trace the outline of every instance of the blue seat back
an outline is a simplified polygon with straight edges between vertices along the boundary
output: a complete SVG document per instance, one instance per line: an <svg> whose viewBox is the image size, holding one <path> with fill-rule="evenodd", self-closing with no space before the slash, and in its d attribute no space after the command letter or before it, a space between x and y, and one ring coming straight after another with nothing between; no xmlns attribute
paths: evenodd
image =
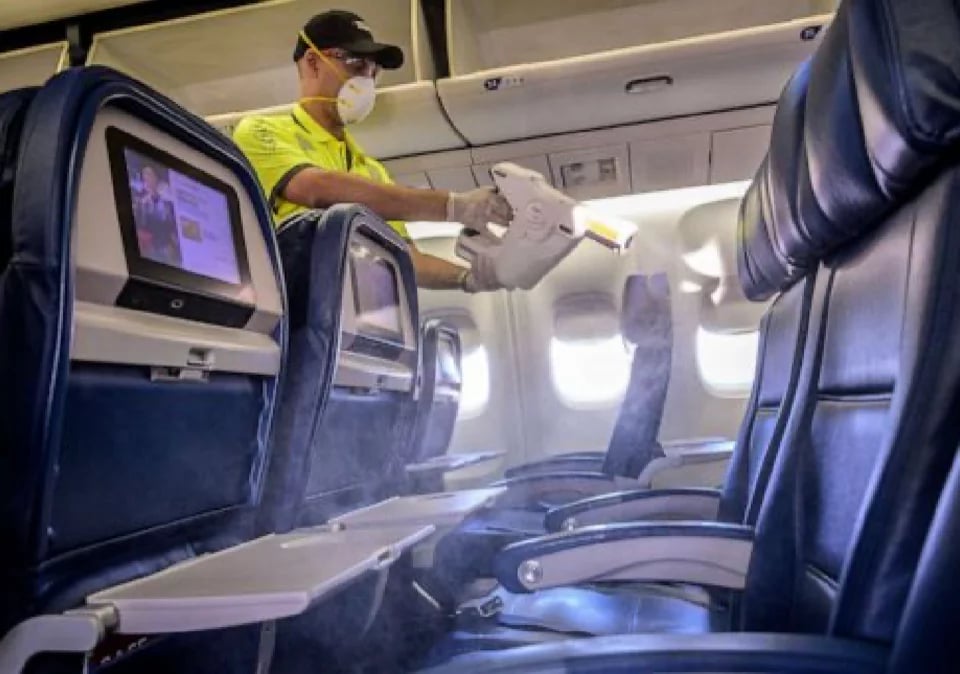
<svg viewBox="0 0 960 674"><path fill-rule="evenodd" d="M364 231L397 257L410 310L416 316L414 272L405 243L382 222L363 208L338 206L321 213L308 214L285 223L278 236L289 293L291 331L288 368L275 435L276 454L281 457L271 465L267 493L272 520L261 524L263 530L279 530L320 523L335 515L400 492L405 478L403 454L417 414L412 392L374 391L332 386L329 379L335 372L341 332L341 312L349 243L355 231Z"/></svg>
<svg viewBox="0 0 960 674"><path fill-rule="evenodd" d="M21 152L12 195L12 257L0 280L0 423L4 437L0 460L0 536L5 541L0 570L0 633L33 614L74 608L91 592L163 569L174 563L250 539L258 509L285 340L282 287L270 215L250 167L238 150L211 128L160 95L107 68L74 69L55 77L35 95L23 124ZM164 145L205 159L236 191L258 307L244 328L223 329L214 351L244 342L245 331L255 330L272 349L271 364L260 374L210 362L209 371L193 380L175 376L180 370L123 352L99 360L86 356L90 331L89 273L80 281L79 262L97 242L86 241L78 229L90 223L90 206L108 222L114 208L113 198L91 201L91 194L111 194L109 173L92 157L106 157L104 126L110 124L142 132ZM157 342L168 346L167 335L192 322L163 316ZM152 315L133 310L115 314L134 323ZM103 305L101 315L115 316L113 306Z"/></svg>
<svg viewBox="0 0 960 674"><path fill-rule="evenodd" d="M421 356L421 384L416 425L413 435L412 460L419 462L445 454L449 447L456 423L459 407L462 383L462 350L459 332L452 326L445 324L440 320L434 319L425 322L422 329Z"/></svg>
<svg viewBox="0 0 960 674"><path fill-rule="evenodd" d="M410 443L404 456L405 464L417 464L445 455L449 449L458 417L462 383L461 360L462 356L460 336L456 328L437 319L427 319L421 329L420 369L419 378L420 386L416 406L416 415L410 436ZM444 472L440 470L414 472L408 475L408 490L417 493L431 493L444 491Z"/></svg>
<svg viewBox="0 0 960 674"><path fill-rule="evenodd" d="M38 88L32 87L7 92L0 95L0 272L7 265L12 253L11 205L14 179L19 152L20 140L24 117L29 104Z"/></svg>

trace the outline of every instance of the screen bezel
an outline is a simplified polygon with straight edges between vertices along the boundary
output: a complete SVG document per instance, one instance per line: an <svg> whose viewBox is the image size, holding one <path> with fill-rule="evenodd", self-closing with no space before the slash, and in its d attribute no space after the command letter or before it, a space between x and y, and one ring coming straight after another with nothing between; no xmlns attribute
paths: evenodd
<svg viewBox="0 0 960 674"><path fill-rule="evenodd" d="M355 261L358 256L355 250L355 242L350 242L348 257L351 279L356 336L362 339L373 340L402 348L406 348L403 314L402 284L398 268L392 259L373 252L369 253L375 263L385 263L393 275L394 283L397 293L397 306L398 330L395 332L362 320L360 293L360 282L358 270Z"/></svg>
<svg viewBox="0 0 960 674"><path fill-rule="evenodd" d="M108 126L105 133L116 208L128 271L131 277L156 285L175 288L183 292L224 300L247 307L255 307L255 294L251 279L249 261L244 239L239 200L236 191L224 182L153 145L114 126ZM133 209L133 199L124 151L129 149L220 193L226 198L240 284L234 284L149 259L140 253Z"/></svg>

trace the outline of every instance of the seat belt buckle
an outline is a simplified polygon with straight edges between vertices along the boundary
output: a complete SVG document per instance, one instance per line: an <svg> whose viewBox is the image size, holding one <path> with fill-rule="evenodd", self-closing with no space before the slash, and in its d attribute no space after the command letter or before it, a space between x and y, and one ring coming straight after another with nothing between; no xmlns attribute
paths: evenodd
<svg viewBox="0 0 960 674"><path fill-rule="evenodd" d="M504 606L504 602L500 596L497 595L482 601L479 600L462 605L457 612L460 615L474 615L481 618L489 618L494 616L501 612Z"/></svg>

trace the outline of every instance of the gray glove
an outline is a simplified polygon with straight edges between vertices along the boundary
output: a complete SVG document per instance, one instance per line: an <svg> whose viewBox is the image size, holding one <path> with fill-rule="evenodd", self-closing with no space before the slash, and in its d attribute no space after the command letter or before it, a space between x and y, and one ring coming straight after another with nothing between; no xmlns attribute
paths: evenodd
<svg viewBox="0 0 960 674"><path fill-rule="evenodd" d="M461 283L464 292L471 294L499 290L504 287L497 277L493 261L491 258L485 255L480 255L475 258L471 267L462 278Z"/></svg>
<svg viewBox="0 0 960 674"><path fill-rule="evenodd" d="M479 232L486 232L488 222L506 227L513 217L513 210L506 198L499 194L494 187L482 187L476 189L458 193L450 192L447 203L447 220L451 222L459 222L469 229Z"/></svg>

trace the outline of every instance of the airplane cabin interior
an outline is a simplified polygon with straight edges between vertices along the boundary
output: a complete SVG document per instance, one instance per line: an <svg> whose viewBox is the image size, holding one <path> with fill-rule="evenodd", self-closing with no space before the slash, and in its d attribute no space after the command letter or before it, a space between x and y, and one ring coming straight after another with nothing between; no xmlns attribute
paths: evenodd
<svg viewBox="0 0 960 674"><path fill-rule="evenodd" d="M407 672L712 672L935 674L960 671L960 455L960 227L960 46L960 8L950 0L374 0L309 1L5 0L0 9L0 674L273 674ZM403 50L403 66L377 73L374 111L348 133L401 187L457 194L485 188L511 204L511 224L478 231L458 222L406 219L405 233L367 204L341 200L278 220L273 190L235 137L239 123L255 117L293 119L301 96L291 52L307 20L331 8L355 13L355 28ZM420 287L422 254L496 275L498 289L480 292Z"/></svg>

